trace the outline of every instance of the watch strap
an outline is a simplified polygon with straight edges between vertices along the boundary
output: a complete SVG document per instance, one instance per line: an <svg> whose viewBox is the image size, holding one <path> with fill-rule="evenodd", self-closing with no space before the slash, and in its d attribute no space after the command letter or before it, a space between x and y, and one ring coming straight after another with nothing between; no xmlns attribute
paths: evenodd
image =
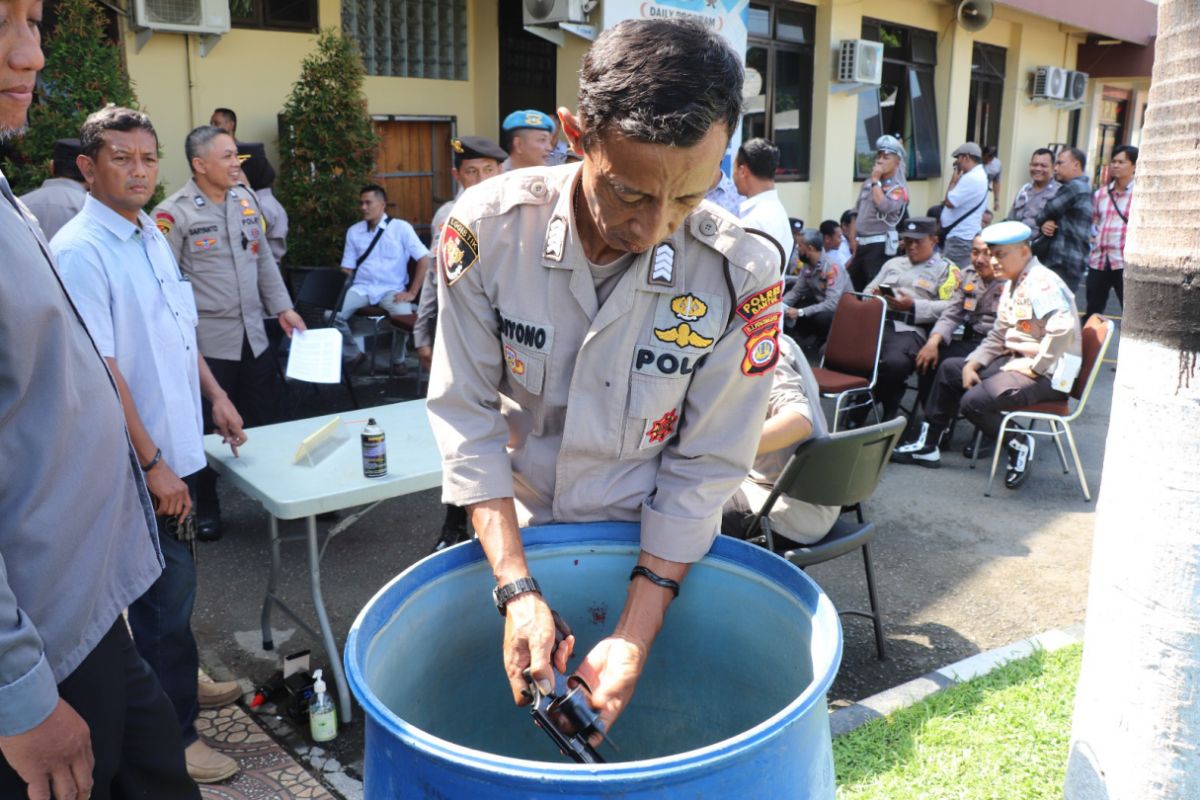
<svg viewBox="0 0 1200 800"><path fill-rule="evenodd" d="M493 598L498 611L501 616L505 616L507 603L520 595L532 592L541 595L540 586L532 576L525 576L493 589Z"/></svg>

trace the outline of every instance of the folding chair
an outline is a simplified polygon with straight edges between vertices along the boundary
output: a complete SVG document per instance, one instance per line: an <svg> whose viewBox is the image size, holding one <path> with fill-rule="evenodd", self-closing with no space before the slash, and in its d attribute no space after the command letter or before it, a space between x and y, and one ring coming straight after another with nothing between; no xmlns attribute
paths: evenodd
<svg viewBox="0 0 1200 800"><path fill-rule="evenodd" d="M340 310L347 278L340 269L321 268L308 271L296 296L295 309L309 328L324 328L332 326L332 315ZM342 382L348 392L353 407L357 409L359 405L348 372L342 370Z"/></svg>
<svg viewBox="0 0 1200 800"><path fill-rule="evenodd" d="M1070 412L1068 399L1040 403L1008 412L1003 418L998 436L985 496L991 496L991 487L996 474L1006 433L1011 423L1017 420L1028 420L1029 426L1024 432L1031 435L1053 437L1065 475L1070 472L1061 440L1064 434L1070 447L1079 481L1085 500L1092 500L1070 425L1083 413L1094 384L1097 373L1095 367L1103 361L1114 332L1115 323L1095 313L1082 328L1081 355L1081 368L1069 395L1078 401L1074 410ZM1049 431L1035 430L1032 426L1040 420L1048 423ZM976 450L981 437L977 433Z"/></svg>
<svg viewBox="0 0 1200 800"><path fill-rule="evenodd" d="M886 647L869 546L875 535L876 524L864 520L861 504L873 494L892 453L905 427L905 420L897 418L881 424L812 438L800 444L784 469L763 506L748 523L748 531L761 530L767 547L802 569L837 558L859 548L862 552L871 612L851 610L838 612L872 619L879 660L887 660ZM843 507L843 514L851 510L856 513L857 523L840 518L824 538L810 545L780 545L771 531L770 513L779 497L786 494L790 498L816 504Z"/></svg>
<svg viewBox="0 0 1200 800"><path fill-rule="evenodd" d="M841 297L836 308L820 367L813 369L822 397L836 399L831 430L837 431L843 412L870 406L878 422L880 418L874 402L873 389L876 381L887 306L882 297L846 291ZM852 397L857 398L854 403L843 408L843 403Z"/></svg>

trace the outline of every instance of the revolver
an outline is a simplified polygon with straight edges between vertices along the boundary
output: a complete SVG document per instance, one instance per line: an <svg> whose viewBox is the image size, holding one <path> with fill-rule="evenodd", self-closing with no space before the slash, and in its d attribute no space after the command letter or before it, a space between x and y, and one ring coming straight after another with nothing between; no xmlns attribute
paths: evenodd
<svg viewBox="0 0 1200 800"><path fill-rule="evenodd" d="M550 693L542 694L527 668L523 673L527 686L525 692L532 700L530 713L534 723L548 735L562 753L579 763L604 763L604 759L587 741L597 732L605 739L605 732L598 714L592 709L584 692L591 694L591 688L577 674L567 678L552 668L554 684ZM572 632L557 612L553 612L556 629L556 646Z"/></svg>

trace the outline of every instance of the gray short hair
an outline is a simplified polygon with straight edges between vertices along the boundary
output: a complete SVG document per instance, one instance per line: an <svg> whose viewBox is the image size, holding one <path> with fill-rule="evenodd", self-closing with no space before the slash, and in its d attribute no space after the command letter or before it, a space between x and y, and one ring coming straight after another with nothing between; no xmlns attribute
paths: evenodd
<svg viewBox="0 0 1200 800"><path fill-rule="evenodd" d="M800 234L801 239L806 245L819 251L823 251L824 247L823 237L819 229L809 228L804 228Z"/></svg>
<svg viewBox="0 0 1200 800"><path fill-rule="evenodd" d="M103 134L108 131L118 131L145 130L154 136L157 148L158 139L156 131L147 115L141 111L109 104L104 108L89 115L82 125L80 135L80 153L94 160L104 145Z"/></svg>
<svg viewBox="0 0 1200 800"><path fill-rule="evenodd" d="M584 57L580 72L579 111L584 128L585 150L611 129L636 141L685 147L696 145L716 123L721 123L730 135L737 127L742 108L743 69L740 58L725 41L700 22L684 18L676 19L625 20L602 33Z"/></svg>
<svg viewBox="0 0 1200 800"><path fill-rule="evenodd" d="M202 125L192 130L185 139L185 155L190 168L194 158L202 157L214 139L218 136L229 136L227 132L220 128L210 125Z"/></svg>

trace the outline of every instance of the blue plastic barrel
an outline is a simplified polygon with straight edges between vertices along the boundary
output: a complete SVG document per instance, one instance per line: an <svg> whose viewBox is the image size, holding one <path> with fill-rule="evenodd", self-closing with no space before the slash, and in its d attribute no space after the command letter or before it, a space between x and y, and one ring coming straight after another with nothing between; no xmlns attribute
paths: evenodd
<svg viewBox="0 0 1200 800"><path fill-rule="evenodd" d="M709 554L691 569L679 598L672 605L631 703L610 732L618 750L603 744L604 765L580 765L563 758L523 708L514 707L501 662L502 620L489 600L494 578L477 541L450 548L417 563L386 585L361 611L349 634L345 651L346 677L366 716L364 775L366 798L537 798L590 797L649 798L834 798L835 790L826 694L841 660L842 638L838 617L828 597L800 570L760 548L720 536ZM638 527L630 523L596 523L528 528L523 535L529 565L550 603L572 627L578 642L571 666L612 629L624 605L629 573L638 555Z"/></svg>

